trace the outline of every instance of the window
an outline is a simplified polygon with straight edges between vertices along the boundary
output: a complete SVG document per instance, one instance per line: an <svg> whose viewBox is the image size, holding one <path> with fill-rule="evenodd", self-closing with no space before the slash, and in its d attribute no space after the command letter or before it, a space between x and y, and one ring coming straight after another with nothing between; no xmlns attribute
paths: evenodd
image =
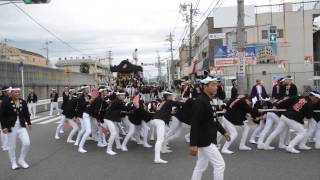
<svg viewBox="0 0 320 180"><path fill-rule="evenodd" d="M33 62L35 62L35 58L33 58Z"/></svg>
<svg viewBox="0 0 320 180"><path fill-rule="evenodd" d="M262 39L268 39L268 30L262 30Z"/></svg>
<svg viewBox="0 0 320 180"><path fill-rule="evenodd" d="M277 32L277 38L283 38L284 36L284 34L283 29L278 29Z"/></svg>

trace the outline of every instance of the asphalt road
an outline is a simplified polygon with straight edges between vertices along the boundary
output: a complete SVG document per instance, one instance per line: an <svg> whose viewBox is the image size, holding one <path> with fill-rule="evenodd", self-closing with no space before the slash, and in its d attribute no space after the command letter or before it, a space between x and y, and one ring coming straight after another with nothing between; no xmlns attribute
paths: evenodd
<svg viewBox="0 0 320 180"><path fill-rule="evenodd" d="M162 155L162 158L169 161L169 164L161 165L157 164L153 164L153 149L146 149L130 141L128 145L129 152L118 152L118 156L110 156L105 153L105 148L98 148L93 141L88 141L86 148L89 152L85 154L78 153L76 147L65 142L69 130L65 130L65 134L62 135L60 140L54 140L54 134L58 119L55 117L49 117L36 120L30 133L32 146L27 161L31 167L28 169L11 170L7 152L0 152L0 180L103 180L178 180L186 180L190 179L196 159L188 155L188 145L182 137L171 144L172 153ZM232 155L223 155L226 162L225 180L320 180L320 150L311 150L297 155L288 153L282 150L268 151L255 150L245 152L236 150L239 144L239 138L232 148L236 153ZM212 168L210 165L203 177L203 180L212 180ZM40 116L44 116L43 112Z"/></svg>

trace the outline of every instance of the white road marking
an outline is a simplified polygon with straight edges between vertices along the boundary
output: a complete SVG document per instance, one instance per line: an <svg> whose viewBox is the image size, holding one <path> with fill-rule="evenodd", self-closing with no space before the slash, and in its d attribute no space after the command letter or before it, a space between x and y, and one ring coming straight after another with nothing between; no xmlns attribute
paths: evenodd
<svg viewBox="0 0 320 180"><path fill-rule="evenodd" d="M38 118L36 119L31 121L32 123L36 123L42 121L46 119L52 118L55 116L43 116L45 117Z"/></svg>
<svg viewBox="0 0 320 180"><path fill-rule="evenodd" d="M61 116L58 117L44 121L43 121L39 123L36 124L45 124L53 122L61 119Z"/></svg>

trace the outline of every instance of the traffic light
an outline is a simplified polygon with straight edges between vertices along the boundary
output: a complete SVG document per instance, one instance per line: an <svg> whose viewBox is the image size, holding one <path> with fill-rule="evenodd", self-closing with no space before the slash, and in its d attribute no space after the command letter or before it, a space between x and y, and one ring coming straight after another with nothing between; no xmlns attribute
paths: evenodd
<svg viewBox="0 0 320 180"><path fill-rule="evenodd" d="M269 33L269 42L274 43L276 43L277 39L277 26L270 26Z"/></svg>
<svg viewBox="0 0 320 180"><path fill-rule="evenodd" d="M275 34L270 34L269 37L269 41L273 43L276 42L277 38L277 35Z"/></svg>
<svg viewBox="0 0 320 180"><path fill-rule="evenodd" d="M41 4L48 3L52 0L24 0L22 1L26 4Z"/></svg>

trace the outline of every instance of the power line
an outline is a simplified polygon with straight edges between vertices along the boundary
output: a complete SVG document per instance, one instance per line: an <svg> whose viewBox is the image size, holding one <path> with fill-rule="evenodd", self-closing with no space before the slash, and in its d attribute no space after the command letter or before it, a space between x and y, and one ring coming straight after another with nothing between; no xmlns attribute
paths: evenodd
<svg viewBox="0 0 320 180"><path fill-rule="evenodd" d="M205 12L201 17L199 20L199 24L200 23L202 22L204 17L206 18L204 20L212 14L213 14L220 8L223 3L223 0L213 0ZM212 8L213 3L214 5ZM210 8L211 10L209 13Z"/></svg>
<svg viewBox="0 0 320 180"><path fill-rule="evenodd" d="M17 8L24 14L28 17L35 23L47 32L54 37L63 44L64 44L68 47L74 51L78 52L83 55L86 55L83 53L79 50L71 46L70 44L63 40L54 33L47 28L41 24L34 18L24 10L16 4L15 3L11 3Z"/></svg>
<svg viewBox="0 0 320 180"><path fill-rule="evenodd" d="M175 49L176 49L176 51L174 55L174 58L176 56L179 51L179 47L181 43L182 43L184 39L187 34L187 32L188 26L186 25L184 30L179 39L179 41Z"/></svg>
<svg viewBox="0 0 320 180"><path fill-rule="evenodd" d="M201 17L200 16L199 23L201 21L203 17L205 17L208 12L212 7L214 3L216 0L213 0L208 7Z"/></svg>
<svg viewBox="0 0 320 180"><path fill-rule="evenodd" d="M200 0L197 0L195 4L195 9L194 7L195 10L193 14L194 14L194 15L198 12L196 11L200 3Z"/></svg>

